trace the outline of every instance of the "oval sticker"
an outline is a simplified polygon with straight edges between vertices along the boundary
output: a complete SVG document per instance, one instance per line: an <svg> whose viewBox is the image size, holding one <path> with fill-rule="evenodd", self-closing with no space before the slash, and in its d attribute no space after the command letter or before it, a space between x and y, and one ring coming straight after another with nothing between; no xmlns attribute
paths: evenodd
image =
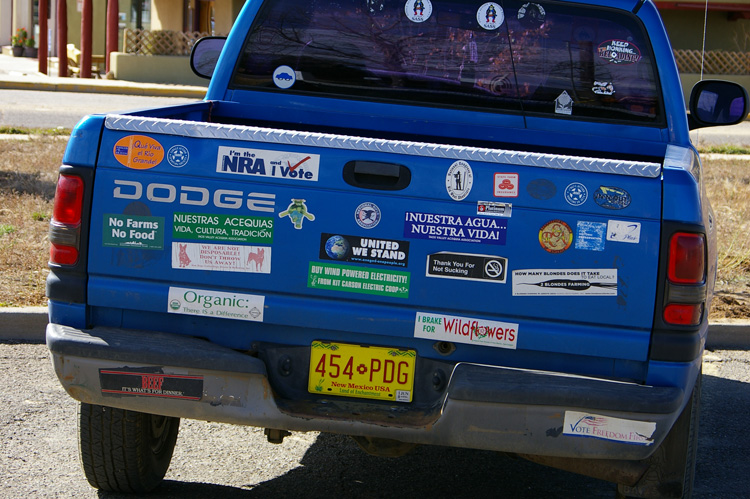
<svg viewBox="0 0 750 499"><path fill-rule="evenodd" d="M594 201L600 206L607 209L618 210L628 207L631 202L631 196L626 190L616 187L601 186L594 192Z"/></svg>
<svg viewBox="0 0 750 499"><path fill-rule="evenodd" d="M113 149L113 153L118 162L129 168L142 170L152 168L160 164L164 157L164 148L160 143L151 137L139 135L131 135L118 140Z"/></svg>

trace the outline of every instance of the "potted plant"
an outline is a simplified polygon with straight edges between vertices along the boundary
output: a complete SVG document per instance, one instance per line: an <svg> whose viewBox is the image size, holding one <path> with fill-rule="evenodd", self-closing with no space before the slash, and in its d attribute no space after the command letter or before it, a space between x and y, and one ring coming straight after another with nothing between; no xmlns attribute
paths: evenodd
<svg viewBox="0 0 750 499"><path fill-rule="evenodd" d="M38 50L35 46L35 41L33 37L29 37L26 41L24 52L24 56L34 58L36 58L38 54Z"/></svg>
<svg viewBox="0 0 750 499"><path fill-rule="evenodd" d="M23 56L24 51L28 36L27 32L25 28L20 28L16 30L16 34L11 37L12 51L14 57L19 57Z"/></svg>

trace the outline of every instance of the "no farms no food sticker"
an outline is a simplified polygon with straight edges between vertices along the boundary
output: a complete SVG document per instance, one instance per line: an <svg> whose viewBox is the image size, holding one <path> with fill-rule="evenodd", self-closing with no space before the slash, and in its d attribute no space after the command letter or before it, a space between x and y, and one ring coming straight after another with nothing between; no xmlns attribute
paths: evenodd
<svg viewBox="0 0 750 499"><path fill-rule="evenodd" d="M128 168L141 170L150 169L160 164L164 157L165 152L163 146L156 140L150 137L141 135L129 135L118 140L113 149L113 153L117 161Z"/></svg>
<svg viewBox="0 0 750 499"><path fill-rule="evenodd" d="M429 19L432 13L432 4L430 0L407 0L405 7L405 14L410 21L417 23L421 23Z"/></svg>

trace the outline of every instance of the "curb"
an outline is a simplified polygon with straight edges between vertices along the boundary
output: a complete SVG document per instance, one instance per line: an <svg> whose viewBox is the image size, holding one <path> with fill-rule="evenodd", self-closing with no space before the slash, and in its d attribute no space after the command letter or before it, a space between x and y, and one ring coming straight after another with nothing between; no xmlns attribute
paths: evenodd
<svg viewBox="0 0 750 499"><path fill-rule="evenodd" d="M0 341L14 340L19 341L26 341L44 343L46 327L48 319L47 307L23 307L19 308L0 308Z"/></svg>
<svg viewBox="0 0 750 499"><path fill-rule="evenodd" d="M46 327L48 320L47 307L23 307L21 308L0 308L0 341L19 341L39 343L44 343ZM750 350L750 321L728 320L709 324L709 332L706 346L707 350L718 350L722 349L735 350Z"/></svg>
<svg viewBox="0 0 750 499"><path fill-rule="evenodd" d="M0 89L19 90L52 91L68 92L118 94L142 96L165 97L175 97L203 99L206 94L207 88L200 87L129 83L119 83L108 80L99 83L89 82L48 82L13 80L0 80Z"/></svg>

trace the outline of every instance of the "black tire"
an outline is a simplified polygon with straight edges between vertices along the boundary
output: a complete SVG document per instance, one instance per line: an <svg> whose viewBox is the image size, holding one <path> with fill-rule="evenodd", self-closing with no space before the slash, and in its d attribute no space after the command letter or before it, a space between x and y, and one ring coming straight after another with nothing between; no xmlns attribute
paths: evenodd
<svg viewBox="0 0 750 499"><path fill-rule="evenodd" d="M79 451L81 462L86 478L92 487L106 491L128 493L145 493L151 491L160 484L169 466L177 438L180 418L160 416L102 406L80 403L78 419L79 439Z"/></svg>
<svg viewBox="0 0 750 499"><path fill-rule="evenodd" d="M695 465L697 457L698 433L702 379L702 372L699 372L691 397L666 438L652 456L648 459L649 467L636 486L632 487L618 485L617 498L637 497L642 498L681 498L688 499L692 497L695 474Z"/></svg>

